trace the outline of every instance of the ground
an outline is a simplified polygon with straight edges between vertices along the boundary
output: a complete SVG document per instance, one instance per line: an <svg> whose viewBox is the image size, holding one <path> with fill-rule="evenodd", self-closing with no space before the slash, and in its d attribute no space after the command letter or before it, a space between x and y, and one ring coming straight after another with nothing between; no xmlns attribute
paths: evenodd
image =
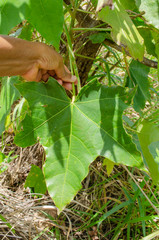
<svg viewBox="0 0 159 240"><path fill-rule="evenodd" d="M109 177L105 168L99 156L90 167L90 171L87 177L82 183L83 188L81 190L67 208L58 217L56 208L48 193L44 195L34 195L29 188L25 189L24 184L32 164L41 167L45 157L44 151L40 143L23 149L14 145L13 140L13 134L5 133L0 144L1 151L6 155L10 154L13 159L7 166L7 170L0 175L0 239L27 239L31 240L40 239L58 239L90 239L95 240L114 239L113 229L116 229L118 239L127 239L128 223L123 221L128 216L130 205L117 209L116 207L132 198L134 209L131 213L131 218L130 222L135 218L140 217L140 207L137 202L138 198L144 201L143 196L141 198L141 193L137 195L136 199L134 200L134 193L138 190L129 175L131 171L138 184L142 183L143 188L145 192L151 191L151 200L154 196L148 180L144 185L145 175L136 169L130 169L120 166L114 166L113 171ZM133 234L138 240L142 235L142 225L141 221L139 223L131 225L130 232L131 239L134 239ZM107 212L109 216L101 221L101 225L97 229L97 223ZM150 210L146 210L148 215Z"/></svg>

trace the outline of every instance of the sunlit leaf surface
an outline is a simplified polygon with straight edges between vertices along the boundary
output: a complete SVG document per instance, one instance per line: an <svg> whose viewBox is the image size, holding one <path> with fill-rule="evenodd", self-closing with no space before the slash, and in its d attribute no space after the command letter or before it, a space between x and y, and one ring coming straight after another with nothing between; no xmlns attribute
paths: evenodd
<svg viewBox="0 0 159 240"><path fill-rule="evenodd" d="M131 166L136 166L142 169L142 160L135 146L132 142L130 136L125 133L122 122L122 115L123 111L127 106L124 101L129 102L129 95L131 94L121 87L107 87L100 84L96 81L91 82L82 89L74 103L67 96L64 89L54 80L50 79L47 84L43 83L22 83L17 85L18 89L28 102L32 113L27 125L31 126L28 132L25 130L17 135L15 139L15 143L23 147L28 145L30 138L30 145L33 137L37 137L45 149L46 155L46 161L44 167L44 172L49 193L60 211L64 208L66 204L70 202L81 187L81 181L88 175L88 168L90 164L96 157L100 155L105 157L116 163L122 163Z"/></svg>

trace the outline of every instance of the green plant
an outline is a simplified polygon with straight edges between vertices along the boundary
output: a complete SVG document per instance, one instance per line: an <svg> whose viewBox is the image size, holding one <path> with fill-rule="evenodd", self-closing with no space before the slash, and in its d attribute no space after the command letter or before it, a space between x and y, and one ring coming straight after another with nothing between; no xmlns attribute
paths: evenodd
<svg viewBox="0 0 159 240"><path fill-rule="evenodd" d="M10 155L12 155L14 151L10 151L8 155L6 156L4 153L0 152L0 173L4 172L8 167L8 164L17 157L17 155L13 156Z"/></svg>
<svg viewBox="0 0 159 240"><path fill-rule="evenodd" d="M19 114L20 121L16 122L15 137L15 143L22 147L30 146L38 141L43 145L46 153L46 160L43 167L46 182L49 193L60 211L70 202L81 187L81 181L86 177L90 163L98 156L103 156L114 162L137 167L145 171L147 166L156 185L159 181L158 153L159 145L158 122L159 118L156 108L152 106L151 101L158 105L158 85L149 79L149 73L152 67L157 68L156 58L159 54L158 47L158 13L156 9L157 0L151 6L150 1L114 1L114 11L107 6L99 13L99 17L103 22L96 19L94 1L89 1L89 9L81 9L82 1L77 0L67 1L47 1L47 3L29 0L17 1L6 1L0 2L0 9L2 21L0 27L0 33L7 33L20 22L26 20L34 27L34 35L47 43L52 44L58 49L64 22L64 30L60 47L66 48L65 59L67 63L69 55L71 72L75 74L79 81L77 92L73 85L72 98L68 97L65 91L53 78L46 83L22 83L12 78L8 80L4 79L1 94L1 112L0 133L4 131L6 118L10 111L13 102L23 96L27 101L28 105L24 106L23 117ZM129 106L133 112L137 111L137 119L133 118L126 110ZM114 208L114 211L126 206L131 206L131 200ZM117 76L119 69L123 71L124 76ZM115 53L113 48L118 49L122 54ZM101 54L96 58L97 52L102 48ZM7 15L7 24L5 28L3 24L6 20ZM148 42L145 33L150 35ZM80 25L79 29L76 25L77 20ZM141 11L146 11L144 17ZM154 21L154 12L157 16ZM135 60L130 60L127 55ZM11 20L14 13L14 21ZM141 157L144 156L144 164ZM103 31L100 35L98 30ZM153 115L149 113L153 110ZM108 215L103 215L104 219ZM124 116L127 120L123 121ZM33 31L31 26L30 31Z"/></svg>

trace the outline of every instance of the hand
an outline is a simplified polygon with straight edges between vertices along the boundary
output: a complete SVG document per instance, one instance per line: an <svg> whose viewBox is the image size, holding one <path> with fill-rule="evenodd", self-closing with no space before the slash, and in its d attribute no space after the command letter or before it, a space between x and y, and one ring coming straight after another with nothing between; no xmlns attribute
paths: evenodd
<svg viewBox="0 0 159 240"><path fill-rule="evenodd" d="M19 75L28 81L47 81L50 76L54 77L62 86L69 90L73 89L72 88L72 83L77 84L77 80L75 76L71 75L70 71L67 68L63 63L63 60L60 54L57 53L53 48L46 45L46 44L35 42L31 42L11 37L3 35L0 35L0 76L10 76Z"/></svg>
<svg viewBox="0 0 159 240"><path fill-rule="evenodd" d="M39 57L38 61L34 64L32 65L31 69L21 76L28 81L36 81L38 82L42 80L46 82L50 76L54 77L65 89L70 90L72 89L72 83L77 84L77 80L75 76L71 75L71 74L67 67L63 64L63 60L60 54L59 54L52 48L44 44L40 43L39 45L38 43L38 50L40 54Z"/></svg>

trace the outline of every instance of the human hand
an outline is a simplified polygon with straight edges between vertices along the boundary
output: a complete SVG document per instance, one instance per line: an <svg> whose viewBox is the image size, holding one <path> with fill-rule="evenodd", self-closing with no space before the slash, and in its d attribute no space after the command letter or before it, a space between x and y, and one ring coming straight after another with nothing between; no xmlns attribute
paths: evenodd
<svg viewBox="0 0 159 240"><path fill-rule="evenodd" d="M41 43L37 43L35 50L40 53L39 54L38 60L31 67L26 73L21 76L28 81L37 81L37 82L41 81L41 80L46 82L50 76L54 77L65 89L70 90L72 89L72 83L77 84L77 78L71 74L67 67L63 64L63 60L60 54L59 54L52 48L46 45Z"/></svg>
<svg viewBox="0 0 159 240"><path fill-rule="evenodd" d="M52 47L50 47L43 43L26 41L24 40L11 37L4 35L0 35L0 76L11 76L18 75L22 76L25 80L30 81L36 81L38 82L42 80L46 82L50 76L54 77L62 86L68 90L72 90L72 83L77 84L77 78L71 74L67 67L63 64L63 60L61 55L56 52Z"/></svg>

